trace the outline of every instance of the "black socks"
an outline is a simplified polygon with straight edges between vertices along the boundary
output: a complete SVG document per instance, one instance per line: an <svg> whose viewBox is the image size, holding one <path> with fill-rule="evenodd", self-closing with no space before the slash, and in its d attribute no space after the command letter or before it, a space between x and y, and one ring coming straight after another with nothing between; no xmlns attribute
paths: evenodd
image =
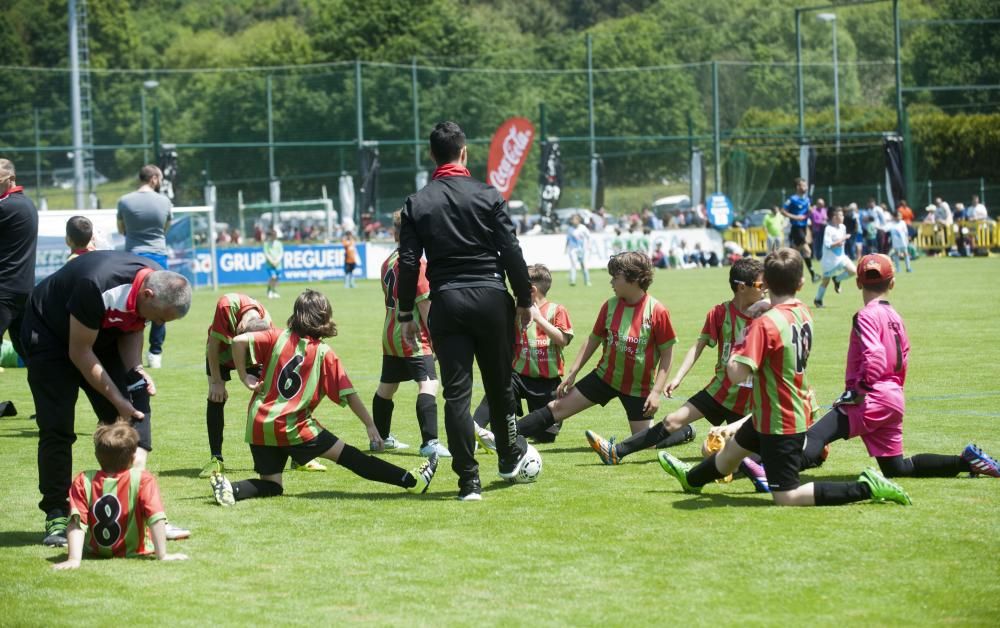
<svg viewBox="0 0 1000 628"><path fill-rule="evenodd" d="M871 498L870 488L867 483L859 482L814 482L814 498L816 506L831 506L863 501Z"/></svg>
<svg viewBox="0 0 1000 628"><path fill-rule="evenodd" d="M417 485L416 479L407 471L377 457L364 455L357 448L345 444L344 448L339 457L338 464L348 469L360 477L370 480L398 486L404 488L411 488Z"/></svg>
<svg viewBox="0 0 1000 628"><path fill-rule="evenodd" d="M615 449L620 459L638 451L653 447L671 435L662 422L655 423L652 427L632 435L616 444ZM683 434L683 430L678 430L678 433Z"/></svg>
<svg viewBox="0 0 1000 628"><path fill-rule="evenodd" d="M390 432L394 405L393 401L385 399L380 396L376 393L373 397L372 408L373 421L378 431L380 436L384 439L388 437Z"/></svg>
<svg viewBox="0 0 1000 628"><path fill-rule="evenodd" d="M283 494L283 487L279 483L261 479L249 479L241 481L232 484L234 499L237 501L261 497L268 497L279 496Z"/></svg>
<svg viewBox="0 0 1000 628"><path fill-rule="evenodd" d="M422 438L422 445L426 445L431 440L438 439L438 420L436 398L434 395L423 393L417 395L416 404L416 414Z"/></svg>
<svg viewBox="0 0 1000 628"><path fill-rule="evenodd" d="M206 418L207 429L210 452L212 456L222 459L222 449L224 429L224 412L225 402L216 402L209 400L207 401Z"/></svg>
<svg viewBox="0 0 1000 628"><path fill-rule="evenodd" d="M555 424L555 420L551 411L547 405L530 413L517 422L517 434L528 437L532 437L537 435L544 431L549 427Z"/></svg>

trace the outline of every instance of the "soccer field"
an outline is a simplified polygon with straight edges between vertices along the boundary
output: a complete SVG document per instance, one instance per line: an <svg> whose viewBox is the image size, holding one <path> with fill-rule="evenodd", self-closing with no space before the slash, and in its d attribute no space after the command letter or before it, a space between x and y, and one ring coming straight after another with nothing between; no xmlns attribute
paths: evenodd
<svg viewBox="0 0 1000 628"><path fill-rule="evenodd" d="M365 623L375 625L806 625L1000 625L1000 479L902 479L913 507L867 503L815 509L777 508L746 481L707 486L702 496L687 495L658 467L654 451L639 452L617 467L603 467L582 434L588 428L607 436L629 432L617 401L568 419L556 443L539 446L545 469L536 484L508 486L495 477L496 457L480 455L485 498L480 503L458 503L456 477L445 459L427 495L414 496L390 486L368 482L331 463L328 473L286 473L284 497L247 501L226 509L217 506L198 472L208 457L205 421L204 339L218 293L199 291L187 318L169 324L162 370L152 372L160 391L153 401L154 448L148 468L158 477L170 520L193 531L191 539L171 543L171 550L188 554L189 562L85 559L79 570L55 573L51 568L66 552L41 546L43 515L37 508L36 429L24 368L0 373L0 399L14 399L19 416L0 419L1 505L0 626L92 624L229 625ZM907 322L912 348L907 386L906 453L957 453L972 440L995 457L1000 455L1000 337L994 317L1000 308L1000 257L981 259L920 259L912 275L903 273L890 299ZM309 284L331 298L340 335L330 340L368 406L381 372L380 335L384 311L379 283L365 280L353 291L337 283ZM696 338L708 308L728 297L727 268L658 272L650 292L669 308L677 337L673 371ZM809 371L820 402L827 406L842 390L848 333L861 293L847 284L843 294L827 293L823 310L814 311L816 329ZM565 273L557 274L549 298L568 307L576 332L566 362L578 352L609 289L605 272L594 272L594 286L569 288ZM224 454L233 481L254 475L243 438L247 392L230 381ZM802 474L807 479L851 480L872 461L859 440L835 442L826 465ZM417 387L404 384L397 395L393 432L414 448L385 457L407 469L418 462L419 433L413 411ZM328 429L364 450L366 432L350 411L325 401L316 414ZM91 438L95 417L82 394L78 407L74 470L96 468ZM715 353L707 349L674 398L663 400L658 418L708 383ZM286 320L300 285L285 284L279 300L264 301L277 323ZM695 461L708 424L700 420L697 440L671 450L684 460ZM807 283L799 297L811 304L815 288ZM263 299L264 285L243 288ZM439 397L439 422L443 436L443 403Z"/></svg>

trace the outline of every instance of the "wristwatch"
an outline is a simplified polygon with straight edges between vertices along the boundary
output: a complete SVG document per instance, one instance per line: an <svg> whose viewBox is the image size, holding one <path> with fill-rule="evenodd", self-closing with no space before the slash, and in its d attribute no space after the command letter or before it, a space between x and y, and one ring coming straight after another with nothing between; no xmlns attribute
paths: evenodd
<svg viewBox="0 0 1000 628"><path fill-rule="evenodd" d="M412 312L397 312L396 320L399 322L409 322L414 320L414 316Z"/></svg>

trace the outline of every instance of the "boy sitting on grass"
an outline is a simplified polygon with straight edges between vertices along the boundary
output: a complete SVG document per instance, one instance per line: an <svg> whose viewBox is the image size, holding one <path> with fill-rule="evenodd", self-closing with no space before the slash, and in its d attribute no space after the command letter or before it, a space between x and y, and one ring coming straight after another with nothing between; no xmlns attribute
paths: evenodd
<svg viewBox="0 0 1000 628"><path fill-rule="evenodd" d="M214 471L210 479L215 499L221 506L232 506L238 500L283 495L282 474L288 458L302 465L317 457L329 459L366 479L394 485L419 493L425 493L438 466L438 457L435 453L411 472L373 456L366 455L325 429L312 415L324 396L342 406L348 405L365 426L373 450L382 451L383 442L373 421L333 350L321 340L338 334L329 301L319 292L307 290L297 298L286 331L274 329L236 336L232 343L234 364L241 380L253 393L248 412L246 437L259 478L232 483L219 471ZM259 379L247 372L248 355L251 363L260 365L263 378Z"/></svg>
<svg viewBox="0 0 1000 628"><path fill-rule="evenodd" d="M804 263L795 249L782 248L768 255L764 262L764 285L770 292L771 308L748 325L744 342L736 347L727 367L727 375L733 381L744 381L753 375L753 416L742 425L721 452L711 455L693 468L666 452L660 452L658 458L663 469L678 480L685 492L700 493L704 486L735 471L741 460L752 453L759 453L767 473L770 490L775 504L793 506L840 505L869 499L876 502L892 501L904 505L912 503L905 491L874 469L866 469L855 482L817 482L800 485L799 474L805 458L806 433L812 422L815 406L814 395L806 375L806 368L813 341L812 318L808 308L794 296L803 284Z"/></svg>
<svg viewBox="0 0 1000 628"><path fill-rule="evenodd" d="M642 252L622 252L611 257L607 265L614 296L602 306L587 342L557 390L557 398L541 408L532 412L517 422L518 434L528 437L536 437L552 426L596 404L604 405L617 397L624 408L633 435L648 428L657 410L669 376L673 346L676 340L667 308L646 292L653 280L653 268L650 258ZM603 347L602 357L596 368L577 383L576 376L599 346ZM484 446L491 449L492 433L480 429L476 434Z"/></svg>
<svg viewBox="0 0 1000 628"><path fill-rule="evenodd" d="M126 557L154 554L158 560L187 560L186 554L167 554L166 519L156 479L146 470L133 467L133 461L139 440L138 432L127 422L100 425L94 433L95 453L102 470L81 472L74 480L69 493L70 519L67 529L68 559L53 566L56 570L77 569L80 565L85 546L92 555L99 557Z"/></svg>

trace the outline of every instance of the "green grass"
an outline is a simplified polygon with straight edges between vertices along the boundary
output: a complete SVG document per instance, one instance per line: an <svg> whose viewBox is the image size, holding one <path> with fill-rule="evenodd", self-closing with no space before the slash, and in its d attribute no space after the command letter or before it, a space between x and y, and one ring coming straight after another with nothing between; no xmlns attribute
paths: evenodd
<svg viewBox="0 0 1000 628"><path fill-rule="evenodd" d="M160 391L154 402L155 448L150 460L172 521L192 529L193 537L170 548L190 555L188 562L159 564L143 560L86 560L76 572L55 573L50 568L65 552L41 547L42 514L36 507L36 438L24 369L0 374L0 399L14 398L21 414L0 420L0 470L7 479L0 491L1 625L94 625L112 616L138 624L225 625L363 623L377 625L572 624L871 625L944 624L997 625L1000 621L1000 481L990 479L903 479L914 506L861 504L823 509L780 509L743 481L707 487L702 496L685 496L657 465L654 452L640 452L618 467L602 467L582 436L587 427L606 435L627 433L627 424L616 402L570 419L556 444L539 446L546 466L538 484L508 487L494 479L495 457L481 458L485 492L481 504L456 502L456 477L445 463L427 496L412 496L392 487L367 482L336 466L325 474L287 474L285 497L220 508L211 499L208 483L195 477L207 456L204 414L203 340L217 294L199 291L189 317L169 325L164 368L155 373ZM971 439L1000 456L997 368L1000 352L995 318L1000 304L1000 258L982 259L921 259L913 275L903 275L891 299L907 320L913 346L907 391L906 452L958 453ZM332 300L341 335L331 341L368 404L379 375L382 310L378 284L368 280L351 292L334 283L318 285ZM700 329L707 308L726 297L725 269L659 271L651 292L670 308L679 339L675 367ZM820 399L829 402L840 392L851 315L861 302L856 290L826 295L827 308L815 313L817 330L809 369ZM609 291L604 273L596 273L593 288L570 288L558 273L550 297L567 305L577 329L571 360ZM231 383L225 450L234 480L252 475L250 456L242 441L245 392ZM806 478L851 480L870 462L860 441L837 442L825 467L805 473ZM349 412L326 402L317 413L326 426L352 444L365 444L365 431ZM403 386L397 396L394 432L407 443L420 442L413 410L415 386ZM85 402L78 405L75 469L92 468L93 413ZM707 352L673 400L663 400L662 410L672 409L707 382L711 366ZM282 300L267 302L277 320L285 319L299 286L284 285ZM699 422L699 440L672 450L683 459L695 461L706 423ZM407 468L419 462L412 449L386 458ZM802 299L810 302L814 289L807 284ZM246 290L263 297L261 285Z"/></svg>

